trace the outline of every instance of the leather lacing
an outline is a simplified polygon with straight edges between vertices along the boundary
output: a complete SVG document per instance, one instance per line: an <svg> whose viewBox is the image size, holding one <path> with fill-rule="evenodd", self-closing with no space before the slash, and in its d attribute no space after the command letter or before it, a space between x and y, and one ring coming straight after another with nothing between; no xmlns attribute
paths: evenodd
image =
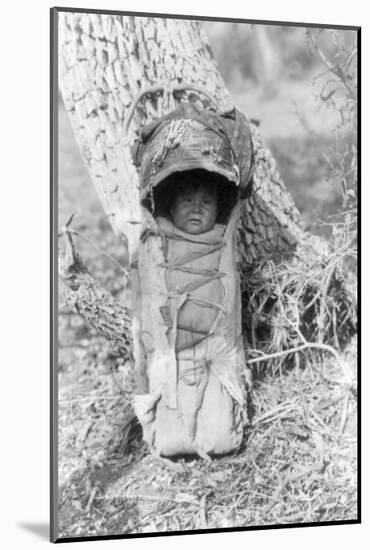
<svg viewBox="0 0 370 550"><path fill-rule="evenodd" d="M189 242L199 244L204 246L204 251L199 251L189 252L180 259L176 261L166 261L160 264L169 271L179 271L201 276L195 280L186 284L181 288L177 288L175 291L169 292L168 297L173 298L186 294L187 296L186 300L202 307L212 308L219 312L225 312L223 307L208 300L201 299L192 295L192 292L209 283L225 276L225 273L217 269L198 268L186 265L194 260L202 258L219 250L225 246L224 242L195 241L182 235L171 233L161 230L161 232L164 242L165 256L167 259L168 245L167 240L173 240ZM177 329L197 334L204 335L201 341L213 335L211 331L206 332L184 326L177 325Z"/></svg>

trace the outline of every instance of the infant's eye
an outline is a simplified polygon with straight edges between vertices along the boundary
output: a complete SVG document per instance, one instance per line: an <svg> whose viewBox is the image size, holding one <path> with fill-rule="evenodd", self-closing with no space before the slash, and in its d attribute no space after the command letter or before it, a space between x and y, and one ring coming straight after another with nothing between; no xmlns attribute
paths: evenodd
<svg viewBox="0 0 370 550"><path fill-rule="evenodd" d="M203 198L202 203L203 201L203 204L208 206L208 205L212 204L212 199L207 197L208 198Z"/></svg>

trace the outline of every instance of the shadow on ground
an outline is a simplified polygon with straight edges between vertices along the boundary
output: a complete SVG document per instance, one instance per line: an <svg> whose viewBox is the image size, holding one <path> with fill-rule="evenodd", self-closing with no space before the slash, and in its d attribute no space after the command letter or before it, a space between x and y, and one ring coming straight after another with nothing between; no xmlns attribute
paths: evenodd
<svg viewBox="0 0 370 550"><path fill-rule="evenodd" d="M19 527L36 535L40 538L44 540L49 540L49 524L47 523L34 523L22 522L17 524Z"/></svg>

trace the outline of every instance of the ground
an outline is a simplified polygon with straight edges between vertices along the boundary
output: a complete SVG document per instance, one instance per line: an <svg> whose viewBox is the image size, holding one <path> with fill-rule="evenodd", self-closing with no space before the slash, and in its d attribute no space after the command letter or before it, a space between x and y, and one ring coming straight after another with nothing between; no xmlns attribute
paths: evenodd
<svg viewBox="0 0 370 550"><path fill-rule="evenodd" d="M206 463L201 460L180 460L175 463L184 471L177 471L150 454L141 439L139 426L131 421L130 397L133 384L131 366L116 356L108 343L65 306L60 287L59 307L59 473L59 537L136 533L350 520L357 518L357 473L356 392L345 384L340 367L328 354L318 353L295 358L295 363L282 371L271 368L256 375L251 399L250 424L246 426L243 446L238 452ZM78 152L62 103L60 107L59 223L61 227L75 211L74 228L90 241L75 236L76 244L93 275L120 299L124 287L122 275L116 264L100 251L124 265L127 260L126 249L110 229ZM288 121L289 130L276 133L279 123L270 119L279 110L268 105L270 100L250 97L249 109L264 106L255 117L268 112L267 139L274 153L281 173L298 206L309 229L318 233L326 233L319 222L338 209L339 193L330 186L327 164L321 152L333 146L333 138L326 132L319 132L316 118L315 134L302 130L301 122ZM354 373L356 369L356 342L355 337L342 358Z"/></svg>
<svg viewBox="0 0 370 550"><path fill-rule="evenodd" d="M121 390L130 386L130 377L127 365L117 366L118 359L112 356L108 346L98 336L84 333L71 347L77 356L66 356L65 375L61 377L59 410L60 484L59 533L61 537L186 530L345 520L355 519L357 514L356 471L356 395L343 384L341 371L333 361L318 362L302 368L298 365L285 374L263 375L256 380L252 398L251 424L246 427L242 448L232 455L214 459L210 465L199 459L178 460L175 464L183 466L184 472L178 472L148 452L147 445L141 441L139 425L126 423L130 417L129 395ZM349 353L345 361L355 369L355 355Z"/></svg>

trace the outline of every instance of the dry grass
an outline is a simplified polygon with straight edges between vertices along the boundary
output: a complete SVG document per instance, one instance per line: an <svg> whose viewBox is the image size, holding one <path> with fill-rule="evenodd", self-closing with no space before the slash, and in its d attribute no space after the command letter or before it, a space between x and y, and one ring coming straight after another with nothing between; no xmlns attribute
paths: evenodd
<svg viewBox="0 0 370 550"><path fill-rule="evenodd" d="M357 331L357 305L355 275L349 271L345 273L343 267L345 259L350 255L355 256L355 252L347 242L342 248L338 248L325 255L325 259L308 258L307 264L303 264L301 260L287 263L283 261L277 266L271 261L257 268L247 279L244 308L244 331L248 339L247 349L250 357L249 363L254 365L255 372L266 369L273 373L283 371L292 360L307 363L306 351L312 349L321 350L323 357L332 355L347 375L347 381L350 382L351 376L338 351L345 347Z"/></svg>
<svg viewBox="0 0 370 550"><path fill-rule="evenodd" d="M330 521L354 520L357 515L357 473L356 394L343 381L342 372L333 360L322 362L312 353L305 368L296 367L283 374L262 376L256 380L250 407L250 425L246 426L243 446L237 453L214 459L210 465L198 459L181 459L184 473L178 473L148 453L146 446L141 440L139 426L126 424L130 407L128 395L123 395L119 388L128 375L127 365L112 369L106 356L98 378L90 369L80 372L79 387L73 383L73 396L68 385L61 389L60 412L60 488L59 533L60 537L153 532ZM350 370L355 371L355 341L344 359ZM92 355L91 344L86 351L85 362Z"/></svg>

